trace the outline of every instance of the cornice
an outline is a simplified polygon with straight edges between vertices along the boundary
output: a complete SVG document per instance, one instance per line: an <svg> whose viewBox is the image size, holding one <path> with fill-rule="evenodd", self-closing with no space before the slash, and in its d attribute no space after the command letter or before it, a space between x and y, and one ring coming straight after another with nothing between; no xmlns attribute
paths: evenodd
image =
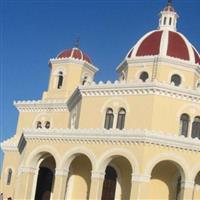
<svg viewBox="0 0 200 200"><path fill-rule="evenodd" d="M116 71L120 71L118 70L125 67L123 66L126 66L134 64L134 65L137 64L154 63L155 62L155 58L157 58L157 62L166 64L166 63L171 65L178 66L180 68L184 68L182 69L189 71L187 70L198 72L196 73L200 74L200 65L194 63L190 61L185 61L180 59L167 56L153 56L149 55L149 56L129 58L126 58L117 66Z"/></svg>
<svg viewBox="0 0 200 200"><path fill-rule="evenodd" d="M17 109L18 111L23 112L36 112L51 111L58 112L56 111L63 112L68 111L68 109L67 105L66 100L50 100L46 101L42 100L34 101L36 100L31 101L27 100L29 101L14 101L14 105Z"/></svg>
<svg viewBox="0 0 200 200"><path fill-rule="evenodd" d="M153 82L143 82L139 81L131 82L122 82L116 81L112 84L109 80L107 83L99 82L98 84L94 83L90 85L80 86L79 87L72 96L68 102L68 103L73 102L77 95L80 96L80 92L82 96L117 96L144 95L156 95L165 96L169 97L188 101L196 103L200 103L200 93L198 90L188 89L190 88L179 87L155 81Z"/></svg>
<svg viewBox="0 0 200 200"><path fill-rule="evenodd" d="M49 61L50 66L52 64L78 64L82 65L87 68L88 68L95 73L100 70L92 64L82 60L73 58L51 58Z"/></svg>
<svg viewBox="0 0 200 200"><path fill-rule="evenodd" d="M15 139L15 137L13 137L11 138L6 140L1 143L1 148L3 151L4 152L18 152L18 144Z"/></svg>
<svg viewBox="0 0 200 200"><path fill-rule="evenodd" d="M97 144L120 145L128 145L147 144L171 148L176 149L198 152L200 152L200 140L196 138L186 138L183 136L177 136L173 134L169 134L162 132L158 132L141 129L135 129L119 130L113 129L109 130L101 129L58 129L48 130L28 129L24 129L24 136L26 140L36 141L55 141L59 142L60 141L68 143L83 144Z"/></svg>

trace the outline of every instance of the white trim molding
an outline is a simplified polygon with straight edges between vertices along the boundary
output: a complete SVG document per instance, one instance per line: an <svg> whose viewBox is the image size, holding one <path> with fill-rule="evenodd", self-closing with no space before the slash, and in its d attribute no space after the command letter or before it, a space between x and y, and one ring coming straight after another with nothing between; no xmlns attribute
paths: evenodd
<svg viewBox="0 0 200 200"><path fill-rule="evenodd" d="M197 152L200 152L200 140L196 138L185 138L184 136L180 136L173 134L152 131L144 129L134 129L120 130L112 129L108 130L104 129L54 129L48 130L28 129L24 129L24 136L26 140L31 140L36 141L34 140L49 141L61 141L69 143L86 144L98 144L121 145L145 144L151 144L161 146L169 147L175 149L185 150Z"/></svg>
<svg viewBox="0 0 200 200"><path fill-rule="evenodd" d="M18 150L18 144L15 137L13 137L11 138L6 140L1 143L1 148L3 151L4 152L17 152Z"/></svg>
<svg viewBox="0 0 200 200"><path fill-rule="evenodd" d="M143 175L135 174L133 172L132 177L132 182L141 182L139 183L145 182L149 182L151 177L152 176L147 175Z"/></svg>
<svg viewBox="0 0 200 200"><path fill-rule="evenodd" d="M104 179L105 175L105 171L96 171L92 170L91 178L94 179Z"/></svg>
<svg viewBox="0 0 200 200"><path fill-rule="evenodd" d="M200 93L198 90L190 89L189 88L173 86L167 83L163 83L156 81L152 82L148 81L144 83L140 81L124 82L115 81L114 84L107 80L107 83L99 82L97 85L94 81L91 85L81 86L77 88L69 99L67 103L70 108L74 106L74 104L78 102L82 97L83 96L128 96L151 95L164 96L169 97L174 99L178 99L195 103L200 103Z"/></svg>
<svg viewBox="0 0 200 200"><path fill-rule="evenodd" d="M49 61L49 65L51 66L53 64L78 64L82 65L87 68L88 68L95 73L100 70L92 64L87 62L83 60L72 58L51 58Z"/></svg>
<svg viewBox="0 0 200 200"><path fill-rule="evenodd" d="M30 100L26 101L14 101L14 105L18 110L20 112L45 112L50 111L54 112L58 111L60 112L64 112L68 111L68 109L67 105L66 100L50 100L44 101L46 100L42 100L34 101L36 100L31 101Z"/></svg>

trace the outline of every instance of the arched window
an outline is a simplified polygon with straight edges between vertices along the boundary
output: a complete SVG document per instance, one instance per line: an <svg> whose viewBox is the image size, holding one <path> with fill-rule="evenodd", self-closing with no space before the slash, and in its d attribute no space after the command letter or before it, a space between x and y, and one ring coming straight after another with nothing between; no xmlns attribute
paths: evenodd
<svg viewBox="0 0 200 200"><path fill-rule="evenodd" d="M84 86L87 81L88 77L86 76L85 76L82 82L82 86L83 84Z"/></svg>
<svg viewBox="0 0 200 200"><path fill-rule="evenodd" d="M192 124L192 138L195 138L196 137L200 139L200 116L199 116L195 117L195 118Z"/></svg>
<svg viewBox="0 0 200 200"><path fill-rule="evenodd" d="M142 72L139 78L144 82L149 78L149 76L147 72Z"/></svg>
<svg viewBox="0 0 200 200"><path fill-rule="evenodd" d="M120 75L120 79L121 81L125 80L125 72L123 70L122 73Z"/></svg>
<svg viewBox="0 0 200 200"><path fill-rule="evenodd" d="M125 122L125 118L126 112L124 108L121 108L118 113L117 124L117 128L121 130L124 128Z"/></svg>
<svg viewBox="0 0 200 200"><path fill-rule="evenodd" d="M180 134L185 136L186 138L188 135L188 130L190 118L189 115L185 114L182 114L180 118Z"/></svg>
<svg viewBox="0 0 200 200"><path fill-rule="evenodd" d="M7 185L10 185L12 176L12 169L10 167L8 170L7 181Z"/></svg>
<svg viewBox="0 0 200 200"><path fill-rule="evenodd" d="M38 129L42 128L42 124L41 121L37 121L36 126L37 130Z"/></svg>
<svg viewBox="0 0 200 200"><path fill-rule="evenodd" d="M172 23L172 18L170 16L169 21L169 25L173 24Z"/></svg>
<svg viewBox="0 0 200 200"><path fill-rule="evenodd" d="M63 83L63 72L59 72L58 75L58 81L57 88L60 89L62 87Z"/></svg>
<svg viewBox="0 0 200 200"><path fill-rule="evenodd" d="M179 86L181 83L181 77L179 75L175 74L173 76L172 74L171 80L171 84L172 82L175 86Z"/></svg>
<svg viewBox="0 0 200 200"><path fill-rule="evenodd" d="M104 128L107 129L113 128L113 124L114 118L113 110L110 108L108 108L106 112L105 121Z"/></svg>
<svg viewBox="0 0 200 200"><path fill-rule="evenodd" d="M45 123L45 128L48 129L50 128L50 123L51 122L47 121Z"/></svg>
<svg viewBox="0 0 200 200"><path fill-rule="evenodd" d="M164 25L166 25L166 22L167 18L165 16L164 18Z"/></svg>

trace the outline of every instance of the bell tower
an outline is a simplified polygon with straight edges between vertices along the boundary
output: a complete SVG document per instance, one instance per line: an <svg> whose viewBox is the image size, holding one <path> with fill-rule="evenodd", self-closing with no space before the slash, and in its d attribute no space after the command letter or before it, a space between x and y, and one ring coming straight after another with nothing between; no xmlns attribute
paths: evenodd
<svg viewBox="0 0 200 200"><path fill-rule="evenodd" d="M51 70L48 88L48 90L43 93L43 99L47 100L50 99L68 99L70 96L79 85L85 85L93 81L93 79L95 75L98 70L92 63L92 62L88 55L86 54L76 45L76 46L71 49L68 49L63 51L58 54L56 58L50 59L49 64Z"/></svg>

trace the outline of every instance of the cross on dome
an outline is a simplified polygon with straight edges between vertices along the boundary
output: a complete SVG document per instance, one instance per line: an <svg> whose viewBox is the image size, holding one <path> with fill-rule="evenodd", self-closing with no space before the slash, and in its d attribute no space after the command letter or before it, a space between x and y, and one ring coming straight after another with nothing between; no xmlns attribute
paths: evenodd
<svg viewBox="0 0 200 200"><path fill-rule="evenodd" d="M172 0L168 0L168 5L172 5Z"/></svg>
<svg viewBox="0 0 200 200"><path fill-rule="evenodd" d="M174 8L172 2L172 0L168 0L168 2L165 8L160 12L159 27L160 30L169 29L167 30L175 31L177 30L176 27L178 17L179 17Z"/></svg>
<svg viewBox="0 0 200 200"><path fill-rule="evenodd" d="M80 36L78 36L75 41L74 46L74 47L79 48L80 46Z"/></svg>

